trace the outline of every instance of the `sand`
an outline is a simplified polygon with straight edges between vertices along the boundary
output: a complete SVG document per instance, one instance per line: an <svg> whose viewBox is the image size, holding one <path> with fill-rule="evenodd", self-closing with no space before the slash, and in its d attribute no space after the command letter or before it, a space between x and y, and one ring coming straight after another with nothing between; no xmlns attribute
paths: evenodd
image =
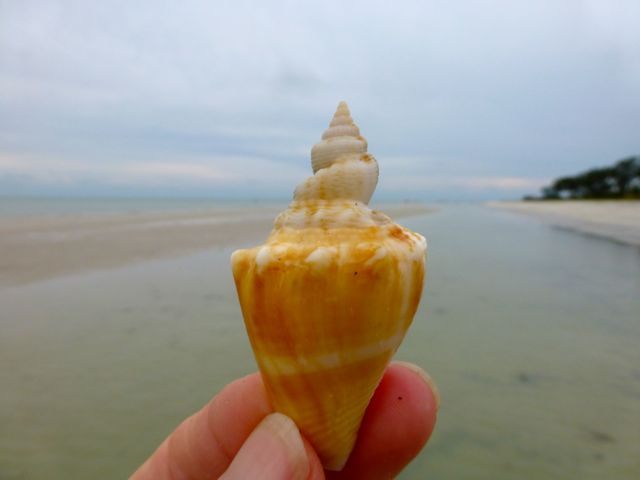
<svg viewBox="0 0 640 480"><path fill-rule="evenodd" d="M622 243L636 246L640 246L640 201L525 201L520 202L492 202L487 205L492 207L532 215L544 221L556 226L613 240Z"/></svg>
<svg viewBox="0 0 640 480"><path fill-rule="evenodd" d="M211 248L244 247L263 241L271 229L275 217L285 205L245 207L218 208L193 212L163 212L116 214L72 214L52 216L0 217L0 287L23 284L69 274L123 265L133 262L173 256ZM419 204L400 204L385 206L375 206L394 218L428 213L433 210Z"/></svg>

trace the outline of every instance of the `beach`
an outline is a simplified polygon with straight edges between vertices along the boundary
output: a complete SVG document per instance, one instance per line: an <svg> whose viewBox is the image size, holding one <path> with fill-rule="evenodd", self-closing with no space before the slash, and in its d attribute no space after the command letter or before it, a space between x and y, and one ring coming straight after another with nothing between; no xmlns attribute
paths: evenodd
<svg viewBox="0 0 640 480"><path fill-rule="evenodd" d="M211 207L200 210L154 211L115 213L77 212L52 215L0 215L0 286L24 284L57 276L125 265L129 263L179 255L210 248L231 246L242 247L261 242L266 238L278 213L285 209L287 204L265 205L246 205ZM381 210L394 218L426 213L434 210L421 204L380 205Z"/></svg>
<svg viewBox="0 0 640 480"><path fill-rule="evenodd" d="M534 216L545 222L560 227L588 234L606 238L630 245L640 246L640 201L570 201L530 201L508 202L490 202L488 206Z"/></svg>
<svg viewBox="0 0 640 480"><path fill-rule="evenodd" d="M127 478L183 419L199 409L229 382L257 369L245 330L229 264L231 251L263 242L281 205L200 203L197 208L159 208L105 201L99 208L46 205L57 214L2 215L1 245L4 285L0 285L0 426L0 479ZM476 205L439 205L436 209L407 205L375 205L403 225L426 236L428 243L427 275L421 304L396 358L422 365L436 381L442 398L436 429L428 445L398 478L406 480L429 478L477 478L486 474L497 480L567 478L626 480L639 470L640 328L636 318L640 307L640 249L552 227L531 217Z"/></svg>

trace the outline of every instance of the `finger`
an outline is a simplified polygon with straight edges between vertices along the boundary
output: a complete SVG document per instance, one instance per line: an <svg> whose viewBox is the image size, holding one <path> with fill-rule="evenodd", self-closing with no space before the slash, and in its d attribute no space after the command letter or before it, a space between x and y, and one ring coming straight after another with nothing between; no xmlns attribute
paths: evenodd
<svg viewBox="0 0 640 480"><path fill-rule="evenodd" d="M389 366L368 407L360 429L355 447L344 469L340 472L327 472L327 479L393 479L420 451L430 436L435 424L438 404L438 394L435 386L426 373L414 365L401 362L394 362Z"/></svg>
<svg viewBox="0 0 640 480"><path fill-rule="evenodd" d="M303 436L303 441L306 453L308 458L309 464L309 473L306 480L325 480L325 476L323 467L319 458L316 452L308 441Z"/></svg>
<svg viewBox="0 0 640 480"><path fill-rule="evenodd" d="M232 460L251 433L264 418L273 411L269 403L260 375L256 373L230 383L203 408L183 422L161 445L131 478L135 480L160 480L217 478L228 468Z"/></svg>
<svg viewBox="0 0 640 480"><path fill-rule="evenodd" d="M178 428L138 470L131 478L135 480L189 478L214 478L222 474L228 467L232 459L251 432L266 415L272 412L259 374L253 374L230 384L204 408L181 424ZM358 456L363 456L365 463L370 452L375 452L375 443L360 440L347 466L350 470L366 472L370 470L359 468ZM323 478L316 454L305 441L305 445L311 464L311 478ZM369 423L370 412L387 382L387 376L398 368L394 365L390 368L377 391L365 417L362 432ZM387 443L382 441L382 450L386 449ZM398 472L405 464L401 464L397 469ZM394 372L391 377L397 376ZM384 425L381 430L385 431Z"/></svg>
<svg viewBox="0 0 640 480"><path fill-rule="evenodd" d="M310 470L309 460L299 430L291 419L280 413L273 413L266 417L251 434L239 451L226 472L220 479L227 480L263 479L268 480L303 480L307 478Z"/></svg>

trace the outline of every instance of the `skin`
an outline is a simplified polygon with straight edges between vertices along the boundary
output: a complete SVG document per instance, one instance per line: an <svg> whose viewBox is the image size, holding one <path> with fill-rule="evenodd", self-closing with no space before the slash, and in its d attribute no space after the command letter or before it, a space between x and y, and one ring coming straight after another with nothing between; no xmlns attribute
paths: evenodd
<svg viewBox="0 0 640 480"><path fill-rule="evenodd" d="M343 470L339 472L325 472L313 448L300 434L294 423L287 416L272 411L259 373L255 373L230 383L203 408L183 422L158 448L144 464L130 477L134 480L194 480L220 478L231 480L247 478L275 479L392 479L418 454L429 438L434 428L439 400L437 390L427 374L414 365L396 361L388 367L367 409L354 450Z"/></svg>

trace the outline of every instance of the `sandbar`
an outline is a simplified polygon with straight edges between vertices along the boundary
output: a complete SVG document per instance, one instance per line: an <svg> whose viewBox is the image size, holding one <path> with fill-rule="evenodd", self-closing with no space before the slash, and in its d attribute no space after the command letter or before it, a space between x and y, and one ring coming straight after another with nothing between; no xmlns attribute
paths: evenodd
<svg viewBox="0 0 640 480"><path fill-rule="evenodd" d="M541 220L556 226L580 232L605 238L629 245L640 246L640 201L613 201L564 200L560 201L530 201L508 202L488 202L489 207L504 209L511 211L535 216Z"/></svg>
<svg viewBox="0 0 640 480"><path fill-rule="evenodd" d="M166 212L69 214L42 216L0 217L0 287L26 284L63 275L119 266L134 262L174 256L211 248L246 247L263 241L271 230L275 216L286 207L282 205L223 207L196 211ZM393 204L371 207L383 211L395 219L428 213L434 210L421 204Z"/></svg>

